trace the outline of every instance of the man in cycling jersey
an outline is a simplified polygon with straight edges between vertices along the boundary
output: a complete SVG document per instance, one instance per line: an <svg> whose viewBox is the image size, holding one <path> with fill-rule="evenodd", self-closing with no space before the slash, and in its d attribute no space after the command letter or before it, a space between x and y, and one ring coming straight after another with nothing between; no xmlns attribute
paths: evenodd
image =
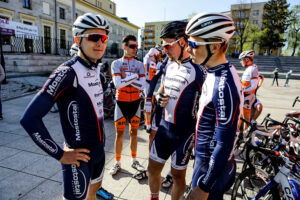
<svg viewBox="0 0 300 200"><path fill-rule="evenodd" d="M258 67L253 63L254 53L256 53L252 50L247 50L249 51L245 51L240 54L239 58L241 61L242 66L246 68L242 76L242 85L244 96L244 104L242 113L242 117L247 121L250 122L251 120L251 112L252 106L256 98L256 91L258 84ZM247 127L248 127L246 123L243 123L243 131L246 131ZM241 127L242 121L239 122L239 123Z"/></svg>
<svg viewBox="0 0 300 200"><path fill-rule="evenodd" d="M187 44L187 37L185 33L186 22L180 21L173 21L164 26L160 36L162 38L164 50L170 61L174 61L167 68L164 80L156 96L158 102L163 109L163 113L160 125L152 143L149 159L148 174L149 172L149 185L151 193L150 199L157 200L159 196L161 177L161 172L167 159L172 155L171 172L174 182L171 194L172 199L181 199L185 190L185 177L186 169L189 159L189 153L188 148L193 142L195 127L195 118L194 111L197 98L200 94L202 84L205 78L205 69L199 65L194 64L189 57L189 53L186 52Z"/></svg>
<svg viewBox="0 0 300 200"><path fill-rule="evenodd" d="M122 42L124 53L123 57L119 59L114 61L111 65L111 70L113 78L113 82L117 90L116 97L117 102L115 106L115 113L114 118L116 131L115 148L115 163L109 172L111 175L115 175L119 171L121 170L121 155L123 144L123 138L125 134L126 121L130 122L129 123L130 144L132 165L131 166L139 171L144 170L144 167L136 160L137 150L137 134L140 121L140 116L141 112L140 107L140 92L145 86L145 70L142 62L136 60L134 57L137 51L137 44L136 37L132 35L128 35L123 38Z"/></svg>
<svg viewBox="0 0 300 200"><path fill-rule="evenodd" d="M145 95L147 95L149 88L151 80L152 80L156 73L157 67L159 70L159 68L161 64L161 53L160 49L156 48L151 48L144 58L144 64L146 72L146 80L145 87L144 92L145 90ZM152 98L146 98L145 101L145 105L147 106L144 106L145 116L146 128L147 132L150 132L151 128L151 120L152 102Z"/></svg>
<svg viewBox="0 0 300 200"><path fill-rule="evenodd" d="M105 159L104 145L105 139L103 119L103 91L105 88L105 79L100 73L100 67L98 65L105 51L109 33L111 29L109 23L100 15L95 15L90 12L78 17L74 23L72 30L75 42L79 47L79 54L60 66L51 74L41 90L32 100L26 109L21 119L21 124L37 145L50 155L62 163L64 192L63 193L64 199L96 199L96 193L100 187L102 182L104 169ZM51 137L42 119L48 112L55 103L57 103L60 115L61 125L65 140L64 149L61 148Z"/></svg>
<svg viewBox="0 0 300 200"><path fill-rule="evenodd" d="M264 76L260 74L259 73L258 80L258 85L255 91L255 94L256 98L252 106L251 113L251 123L257 123L256 121L257 119L260 115L263 109L263 106L261 102L257 97L257 91L261 86L264 80Z"/></svg>
<svg viewBox="0 0 300 200"><path fill-rule="evenodd" d="M231 152L232 151L237 130L239 117L242 107L243 100L240 79L235 68L227 60L225 55L227 48L229 39L233 36L235 28L233 20L225 15L214 13L200 13L192 18L189 22L186 29L186 33L189 37L189 46L187 50L191 55L193 62L206 66L207 72L207 76L202 88L197 119L195 157L194 169L192 183L192 189L190 199L194 200L197 199L206 200L207 198L213 200L219 200L223 199L223 195L230 187L234 181L235 171L235 162Z"/></svg>

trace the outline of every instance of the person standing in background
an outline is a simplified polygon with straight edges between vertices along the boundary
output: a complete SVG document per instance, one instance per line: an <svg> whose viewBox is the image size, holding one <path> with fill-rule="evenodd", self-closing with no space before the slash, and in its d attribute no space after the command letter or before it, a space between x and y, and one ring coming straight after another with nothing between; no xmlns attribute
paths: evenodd
<svg viewBox="0 0 300 200"><path fill-rule="evenodd" d="M292 74L292 70L291 70L287 72L286 77L286 81L284 87L289 87L288 83L291 75Z"/></svg>
<svg viewBox="0 0 300 200"><path fill-rule="evenodd" d="M278 70L277 66L273 72L274 76L272 84L273 87L275 81L276 79L276 83L278 87L278 72L279 68Z"/></svg>

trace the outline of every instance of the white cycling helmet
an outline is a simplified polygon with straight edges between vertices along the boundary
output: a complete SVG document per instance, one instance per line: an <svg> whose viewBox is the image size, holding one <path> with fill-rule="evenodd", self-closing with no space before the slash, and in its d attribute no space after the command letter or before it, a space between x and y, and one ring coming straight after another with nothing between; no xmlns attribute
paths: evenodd
<svg viewBox="0 0 300 200"><path fill-rule="evenodd" d="M155 48L151 48L147 54L148 56L152 56L156 55L160 53L160 51Z"/></svg>
<svg viewBox="0 0 300 200"><path fill-rule="evenodd" d="M253 50L248 50L243 52L239 55L239 59L243 59L247 57L252 59L253 60L255 53Z"/></svg>
<svg viewBox="0 0 300 200"><path fill-rule="evenodd" d="M78 53L79 48L77 44L75 42L71 47L69 52L71 57L72 57L76 54Z"/></svg>
<svg viewBox="0 0 300 200"><path fill-rule="evenodd" d="M86 13L86 14L79 16L75 21L72 28L73 36L76 36L82 34L85 30L95 28L97 28L105 30L107 33L108 35L111 30L111 28L107 20L106 20L100 15L95 15L91 13Z"/></svg>
<svg viewBox="0 0 300 200"><path fill-rule="evenodd" d="M220 39L227 42L233 35L235 31L234 22L231 18L222 14L216 13L199 13L199 14L195 16L191 19L187 25L185 33L190 36L198 37L204 39Z"/></svg>

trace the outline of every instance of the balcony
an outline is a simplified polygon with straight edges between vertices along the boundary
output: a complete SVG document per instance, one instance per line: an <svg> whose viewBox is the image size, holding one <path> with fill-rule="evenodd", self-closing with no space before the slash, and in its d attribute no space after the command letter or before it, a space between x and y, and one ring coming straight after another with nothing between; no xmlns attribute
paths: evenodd
<svg viewBox="0 0 300 200"><path fill-rule="evenodd" d="M144 32L146 33L150 32L154 32L154 30L152 29L145 29Z"/></svg>
<svg viewBox="0 0 300 200"><path fill-rule="evenodd" d="M148 38L154 38L154 35L149 35L147 36L146 34L145 38L147 39Z"/></svg>

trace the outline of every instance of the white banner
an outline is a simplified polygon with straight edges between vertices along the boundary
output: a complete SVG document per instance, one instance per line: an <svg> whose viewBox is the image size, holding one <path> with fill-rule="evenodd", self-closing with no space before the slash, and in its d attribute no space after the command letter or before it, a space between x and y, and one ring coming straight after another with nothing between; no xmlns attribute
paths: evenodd
<svg viewBox="0 0 300 200"><path fill-rule="evenodd" d="M17 22L11 21L5 19L1 19L0 17L0 27L4 29L10 29L14 30L15 35L22 36L23 36L26 38L32 39L38 36L38 30L37 26L33 26Z"/></svg>

